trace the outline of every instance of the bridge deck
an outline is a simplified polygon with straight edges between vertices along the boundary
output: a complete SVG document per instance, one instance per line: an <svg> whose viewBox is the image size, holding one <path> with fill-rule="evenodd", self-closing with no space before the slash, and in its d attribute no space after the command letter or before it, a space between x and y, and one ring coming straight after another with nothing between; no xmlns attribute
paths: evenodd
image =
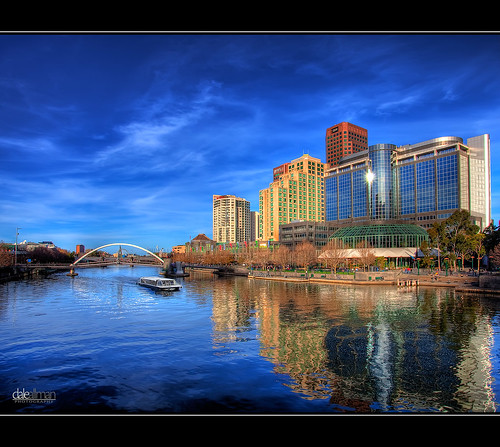
<svg viewBox="0 0 500 447"><path fill-rule="evenodd" d="M40 268L55 269L64 269L81 268L104 267L117 265L132 266L132 265L149 266L164 267L158 263L152 262L129 262L122 261L118 262L114 261L115 262L93 262L79 263L75 265L69 264L28 264L18 265L18 267L24 267L32 269Z"/></svg>

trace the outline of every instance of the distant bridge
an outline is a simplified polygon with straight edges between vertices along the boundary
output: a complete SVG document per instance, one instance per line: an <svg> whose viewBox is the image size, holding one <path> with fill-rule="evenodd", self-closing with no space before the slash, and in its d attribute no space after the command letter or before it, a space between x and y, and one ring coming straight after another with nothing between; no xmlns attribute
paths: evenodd
<svg viewBox="0 0 500 447"><path fill-rule="evenodd" d="M47 273L53 270L70 270L69 276L76 276L75 268L81 268L104 267L116 265L126 265L133 266L137 265L154 266L160 264L165 269L168 261L161 258L152 252L144 248L137 245L126 243L113 243L106 244L91 250L71 264L43 263L29 263L21 265L17 263L16 269L27 272L34 272L38 271ZM153 257L151 261L141 258L136 260L132 257L122 258L118 257L114 259L109 257L97 261L88 259L88 256L97 251L110 246L127 246L139 249L147 253ZM81 261L85 259L85 263Z"/></svg>
<svg viewBox="0 0 500 447"><path fill-rule="evenodd" d="M109 260L84 262L76 266L76 268L83 268L104 267L120 265L128 265L133 266L137 265L150 266L158 266L158 263L154 262L149 262L142 260L132 260L129 258L127 259L117 259ZM21 268L38 269L54 269L69 270L75 268L74 264L67 264L45 263L31 263L24 265L18 265L17 267Z"/></svg>
<svg viewBox="0 0 500 447"><path fill-rule="evenodd" d="M124 260L118 258L113 262L95 262L80 264L80 262L91 254L104 248L112 246L127 246L139 249L146 252L155 258L155 261L159 261L165 269L166 265L166 261L147 249L144 248L137 245L126 243L109 243L111 244L106 244L91 250L85 254L71 265L69 265L70 271L69 275L74 276L78 275L74 271L75 268L79 263L78 267L97 267L99 266L104 267L110 265L122 264L137 265L155 265L151 263L149 263L132 261L128 259Z"/></svg>
<svg viewBox="0 0 500 447"><path fill-rule="evenodd" d="M122 245L136 248L146 252L152 256L157 260L164 266L165 264L165 260L161 258L152 252L144 248L137 245L125 243L113 243L109 244L106 244L96 248L88 252L72 264L69 266L73 268L84 259L92 253L96 251L98 251L104 248L112 246L122 246Z"/></svg>

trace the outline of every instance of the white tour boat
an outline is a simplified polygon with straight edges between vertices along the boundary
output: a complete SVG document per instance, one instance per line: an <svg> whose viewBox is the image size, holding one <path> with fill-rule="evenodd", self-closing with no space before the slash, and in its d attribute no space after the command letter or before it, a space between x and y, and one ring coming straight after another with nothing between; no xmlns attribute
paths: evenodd
<svg viewBox="0 0 500 447"><path fill-rule="evenodd" d="M182 285L178 284L174 279L171 279L159 277L153 277L141 277L137 282L137 284L142 286L147 287L158 290L178 290L182 288Z"/></svg>

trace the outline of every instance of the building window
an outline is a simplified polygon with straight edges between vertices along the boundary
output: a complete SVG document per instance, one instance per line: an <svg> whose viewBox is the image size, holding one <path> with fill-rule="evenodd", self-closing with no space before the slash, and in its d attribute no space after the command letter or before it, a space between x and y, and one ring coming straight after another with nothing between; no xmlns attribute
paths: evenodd
<svg viewBox="0 0 500 447"><path fill-rule="evenodd" d="M435 211L435 167L434 158L423 162L417 163L416 167L417 175L417 212L421 213Z"/></svg>
<svg viewBox="0 0 500 447"><path fill-rule="evenodd" d="M415 186L414 169L414 165L406 165L399 168L400 200L400 211L401 215L411 214L415 214Z"/></svg>
<svg viewBox="0 0 500 447"><path fill-rule="evenodd" d="M458 176L457 155L452 155L436 159L437 178L438 200L438 210L444 210L458 208Z"/></svg>
<svg viewBox="0 0 500 447"><path fill-rule="evenodd" d="M338 187L339 191L339 219L346 219L351 217L351 175L349 171L348 173L338 176L339 183Z"/></svg>
<svg viewBox="0 0 500 447"><path fill-rule="evenodd" d="M367 210L367 193L366 170L358 170L353 172L352 178L353 184L353 197L352 201L353 215L354 218L366 216L368 215Z"/></svg>

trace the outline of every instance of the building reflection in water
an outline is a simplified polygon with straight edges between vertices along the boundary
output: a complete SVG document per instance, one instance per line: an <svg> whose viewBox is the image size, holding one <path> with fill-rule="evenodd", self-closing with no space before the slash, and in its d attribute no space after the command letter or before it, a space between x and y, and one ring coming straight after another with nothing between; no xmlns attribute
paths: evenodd
<svg viewBox="0 0 500 447"><path fill-rule="evenodd" d="M287 283L238 278L233 280L215 280L213 304L214 347L228 346L232 341L241 340L245 333L252 333L248 339L258 340L261 356L273 363L275 372L287 375L291 380L284 384L306 399L328 399L332 407L340 411L374 412L380 411L496 412L495 396L492 389L491 356L493 337L491 318L481 304L481 298L455 296L455 292L448 288L405 290L382 286L358 287Z"/></svg>

